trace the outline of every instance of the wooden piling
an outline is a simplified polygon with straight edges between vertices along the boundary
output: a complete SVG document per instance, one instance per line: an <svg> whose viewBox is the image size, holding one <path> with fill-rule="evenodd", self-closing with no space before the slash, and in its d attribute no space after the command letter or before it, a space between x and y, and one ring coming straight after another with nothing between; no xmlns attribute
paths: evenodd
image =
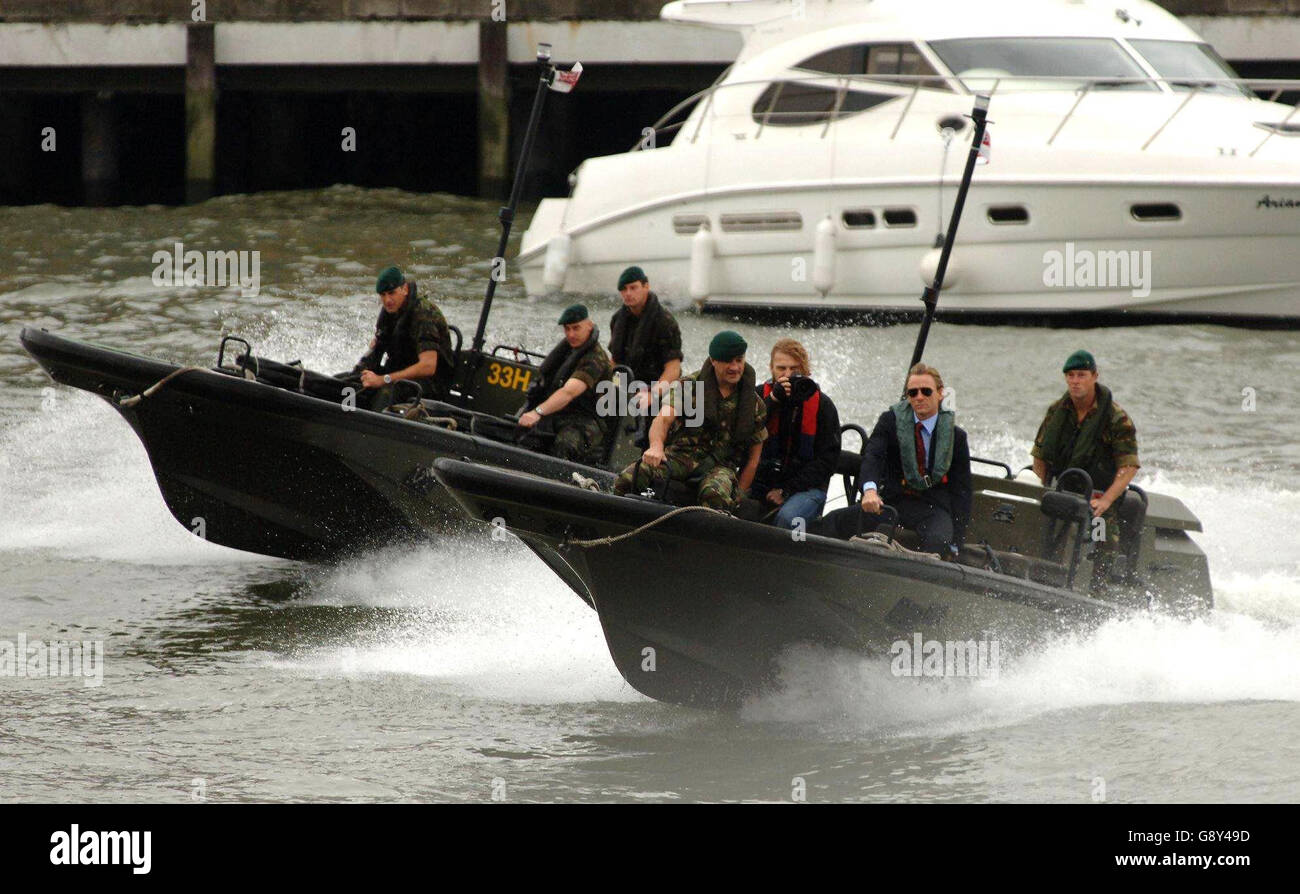
<svg viewBox="0 0 1300 894"><path fill-rule="evenodd" d="M118 200L119 160L117 122L111 94L105 91L83 94L81 107L82 117L81 164L84 201L86 205L99 206L113 204Z"/></svg>
<svg viewBox="0 0 1300 894"><path fill-rule="evenodd" d="M215 182L216 94L214 25L206 22L187 23L185 91L186 127L186 203L195 203L203 201L213 196Z"/></svg>
<svg viewBox="0 0 1300 894"><path fill-rule="evenodd" d="M509 159L509 102L507 42L507 23L485 20L479 23L478 107L479 179L479 196L486 198L500 199L504 197L510 182Z"/></svg>
<svg viewBox="0 0 1300 894"><path fill-rule="evenodd" d="M19 204L28 200L29 196L41 196L42 192L32 181L32 161L37 149L33 144L39 141L43 135L32 119L30 97L18 94L0 94L0 120L6 123L0 127L0 204Z"/></svg>

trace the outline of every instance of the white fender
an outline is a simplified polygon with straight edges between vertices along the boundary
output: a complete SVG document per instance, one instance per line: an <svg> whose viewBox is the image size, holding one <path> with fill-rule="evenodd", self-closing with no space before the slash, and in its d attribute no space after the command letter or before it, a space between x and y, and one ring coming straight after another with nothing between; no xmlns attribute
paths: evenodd
<svg viewBox="0 0 1300 894"><path fill-rule="evenodd" d="M709 297L711 272L715 253L715 242L707 223L701 223L692 240L689 281L689 293L692 300L701 301Z"/></svg>
<svg viewBox="0 0 1300 894"><path fill-rule="evenodd" d="M815 230L813 260L812 283L824 298L835 284L836 246L836 227L831 217L827 215L818 224Z"/></svg>
<svg viewBox="0 0 1300 894"><path fill-rule="evenodd" d="M548 292L562 290L570 261L571 247L571 237L565 233L561 233L554 236L549 240L544 261L543 279L545 288Z"/></svg>
<svg viewBox="0 0 1300 894"><path fill-rule="evenodd" d="M934 279L942 252L942 248L933 248L924 255L919 266L919 274L923 284L928 286L933 284ZM961 269L958 254L955 250L949 259L942 288L946 289L957 285L960 280Z"/></svg>

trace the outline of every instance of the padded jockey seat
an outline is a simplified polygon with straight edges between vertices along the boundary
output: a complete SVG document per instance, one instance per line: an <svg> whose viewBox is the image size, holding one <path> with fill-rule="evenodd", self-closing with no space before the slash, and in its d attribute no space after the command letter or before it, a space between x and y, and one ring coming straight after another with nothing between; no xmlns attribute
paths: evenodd
<svg viewBox="0 0 1300 894"><path fill-rule="evenodd" d="M957 561L972 567L989 568L994 564L989 558L995 559L1002 573L1058 588L1068 588L1070 577L1069 561L1077 561L1082 568L1076 569L1076 582L1087 561L1082 555L1076 556L1076 551L1086 533L1086 527L1090 514L1087 500L1079 494L1058 490L1045 493L1040 502L1044 525L1043 536L1044 558L990 548L980 544L963 546Z"/></svg>
<svg viewBox="0 0 1300 894"><path fill-rule="evenodd" d="M601 464L607 467L610 463L627 420L621 416L614 416L600 420L605 433L602 444ZM634 378L630 367L621 364L614 367L614 381L618 383L621 394L616 406L621 407L630 403L629 399L628 386Z"/></svg>

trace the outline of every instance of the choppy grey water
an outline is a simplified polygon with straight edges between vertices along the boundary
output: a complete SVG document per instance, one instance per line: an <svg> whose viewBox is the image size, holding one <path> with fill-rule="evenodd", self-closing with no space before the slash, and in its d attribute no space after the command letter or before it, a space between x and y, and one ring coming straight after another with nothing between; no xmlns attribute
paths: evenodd
<svg viewBox="0 0 1300 894"><path fill-rule="evenodd" d="M497 232L490 202L339 187L317 192L224 197L189 209L0 208L0 641L103 641L103 682L0 674L0 801L181 801L380 800L790 800L802 779L809 801L1092 801L1102 784L1107 801L1296 801L1300 795L1300 424L1296 417L1300 335L1199 326L1067 330L936 326L927 355L957 390L958 410L977 454L1022 465L1044 407L1061 391L1060 360L1076 347L1087 346L1140 430L1143 486L1179 496L1202 518L1218 608L1204 619L1137 618L1054 644L999 678L965 686L917 685L872 662L843 660L791 669L790 686L732 718L649 702L625 685L609 660L595 616L524 547L471 532L432 546L397 546L322 568L239 553L195 538L167 514L140 442L103 401L51 383L16 342L22 324L182 363L211 364L221 333L249 336L258 352L326 370L350 366L364 346L374 313L373 271L393 260L418 276L454 323L471 333ZM895 391L916 327L818 326L795 333L811 347L815 374L847 419L869 424ZM260 250L261 293L153 286L151 254L180 240L187 249ZM502 287L489 338L547 348L562 300L526 300L515 278ZM697 362L721 320L687 311L683 296L663 295L679 309L688 361ZM759 355L791 326L737 324ZM590 299L603 321L617 304L614 290ZM1254 389L1255 411L1243 411L1244 388Z"/></svg>

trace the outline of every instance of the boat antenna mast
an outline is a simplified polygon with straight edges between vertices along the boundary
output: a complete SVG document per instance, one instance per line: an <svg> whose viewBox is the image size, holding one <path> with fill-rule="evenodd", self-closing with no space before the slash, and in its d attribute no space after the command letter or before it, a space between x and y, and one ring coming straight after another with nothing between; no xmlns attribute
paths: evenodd
<svg viewBox="0 0 1300 894"><path fill-rule="evenodd" d="M521 195L536 134L539 126L546 93L548 89L567 94L572 90L582 71L581 63L575 63L570 71L558 70L551 62L551 44L539 43L537 53L538 82L507 205L499 209L498 218L502 227L497 250L492 262L484 300L472 345L473 358L472 365L476 370L485 341L486 326L498 281L504 279L505 267L504 259L514 217Z"/></svg>
<svg viewBox="0 0 1300 894"><path fill-rule="evenodd" d="M990 99L987 95L979 94L976 98L971 117L975 126L970 148L937 266L933 282L925 287L922 298L926 307L911 360L908 369L921 361L955 239L963 208L983 142L987 121L987 115Z"/></svg>

